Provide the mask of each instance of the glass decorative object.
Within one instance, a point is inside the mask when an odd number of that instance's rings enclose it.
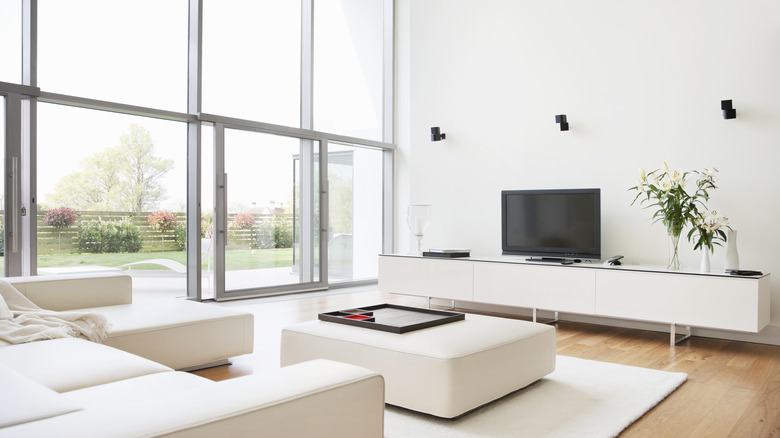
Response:
[[[421,244],[423,236],[430,222],[431,214],[431,205],[409,205],[407,212],[407,224],[411,233],[415,240],[415,247],[412,252],[413,254],[422,255],[422,246]]]

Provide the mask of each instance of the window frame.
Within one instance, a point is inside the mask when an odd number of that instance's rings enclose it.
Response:
[[[319,141],[324,147],[326,158],[328,142],[347,143],[356,146],[383,150],[383,226],[382,247],[384,252],[393,252],[394,230],[394,140],[394,0],[382,0],[384,13],[382,87],[382,141],[375,141],[313,130],[313,84],[312,80],[314,36],[313,29],[313,0],[302,0],[301,128],[201,113],[202,87],[202,27],[203,0],[188,0],[189,39],[188,50],[188,101],[186,113],[49,92],[37,88],[37,0],[22,0],[22,84],[0,82],[0,94],[6,97],[6,120],[12,120],[12,124],[6,123],[6,164],[12,155],[21,161],[23,176],[16,183],[19,188],[21,201],[27,208],[27,215],[20,218],[22,231],[20,238],[24,256],[10,261],[12,270],[8,270],[9,258],[6,257],[6,275],[37,275],[37,240],[35,219],[37,215],[36,156],[37,102],[41,102],[183,122],[188,124],[187,139],[187,289],[188,299],[202,300],[200,252],[201,175],[204,170],[201,166],[201,151],[204,146],[201,131],[201,126],[219,124],[233,128]],[[335,287],[343,287],[372,282],[341,282]],[[321,161],[325,171],[319,174],[327,182],[327,158]],[[327,288],[327,270],[321,278]],[[321,260],[327,260],[327,254],[321,255]],[[9,200],[6,195],[6,213]]]

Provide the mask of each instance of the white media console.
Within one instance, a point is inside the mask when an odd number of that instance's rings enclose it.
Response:
[[[676,343],[675,331],[676,325],[686,326],[688,332],[684,339],[690,336],[690,326],[757,333],[769,324],[770,316],[770,275],[741,277],[724,274],[674,271],[637,265],[607,267],[598,263],[566,265],[525,261],[523,257],[507,256],[492,258],[436,258],[406,255],[379,255],[379,290],[385,292],[434,298],[531,308],[536,321],[536,309],[561,312],[671,324],[670,343]]]

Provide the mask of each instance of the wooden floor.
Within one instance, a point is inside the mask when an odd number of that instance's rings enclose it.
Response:
[[[617,328],[563,321],[557,324],[557,352],[562,355],[662,370],[688,373],[688,380],[665,400],[624,431],[620,437],[780,437],[780,346],[774,346],[695,337],[670,348],[668,334],[641,330]],[[288,325],[317,318],[319,312],[384,303],[391,303],[425,307],[426,299],[384,294],[371,290],[362,292],[297,295],[295,299],[270,298],[211,304],[220,306],[240,308],[255,313],[255,353],[233,359],[232,365],[198,371],[195,373],[216,381],[278,368],[280,329]]]

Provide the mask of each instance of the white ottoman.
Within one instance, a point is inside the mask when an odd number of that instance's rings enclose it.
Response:
[[[379,372],[385,379],[385,399],[387,403],[445,418],[453,418],[528,385],[555,370],[556,340],[554,327],[531,322],[469,314],[464,320],[402,334],[398,334],[316,320],[284,328],[281,337],[281,365],[285,366],[318,358],[329,359],[353,364]]]

